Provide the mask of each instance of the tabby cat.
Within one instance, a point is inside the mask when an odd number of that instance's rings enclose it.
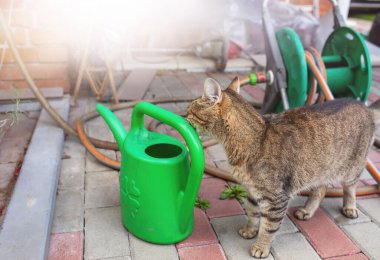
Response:
[[[378,109],[368,108],[359,102],[349,99],[341,99],[311,106],[293,109],[282,113],[262,116],[239,95],[240,86],[239,79],[235,78],[227,89],[222,91],[220,85],[214,80],[210,78],[205,80],[203,96],[193,101],[187,109],[187,120],[201,133],[212,136],[222,143],[233,171],[233,176],[248,190],[249,198],[247,207],[248,223],[238,231],[241,237],[248,239],[259,236],[249,251],[255,258],[264,258],[269,255],[271,245],[286,213],[289,199],[294,195],[309,189],[310,195],[305,205],[295,212],[295,217],[301,220],[306,220],[312,217],[326,193],[326,185],[338,181],[343,185],[344,193],[342,213],[349,218],[357,218],[355,191],[357,181],[365,166],[367,153],[372,142],[375,129],[375,116],[380,117]],[[379,102],[375,104],[380,107]]]

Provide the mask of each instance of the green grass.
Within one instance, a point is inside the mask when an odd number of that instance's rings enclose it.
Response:
[[[228,186],[220,195],[220,199],[222,200],[229,199],[235,199],[239,201],[239,203],[243,204],[243,198],[247,197],[247,193],[242,186],[238,185],[230,185],[232,186]]]

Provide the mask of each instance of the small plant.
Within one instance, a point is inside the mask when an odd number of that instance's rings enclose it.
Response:
[[[243,203],[242,197],[243,198],[247,197],[247,193],[242,186],[238,185],[230,185],[232,186],[228,186],[220,195],[220,199],[222,200],[229,199],[234,199],[234,198],[238,200],[240,204],[244,204]]]
[[[206,210],[210,207],[210,203],[209,201],[205,199],[202,199],[199,197],[198,196],[195,202],[195,207],[199,208],[204,211]]]
[[[14,89],[16,97],[15,100],[15,110],[11,112],[10,112],[12,120],[10,125],[12,126],[16,123],[18,123],[20,116],[21,112],[20,105],[20,91],[18,89]]]

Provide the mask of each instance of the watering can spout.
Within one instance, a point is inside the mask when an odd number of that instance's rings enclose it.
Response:
[[[111,112],[111,110],[104,106],[100,104],[99,103],[96,107],[97,112],[101,115],[104,120],[111,130],[120,150],[122,150],[124,141],[127,135],[127,133],[124,127],[117,117]]]

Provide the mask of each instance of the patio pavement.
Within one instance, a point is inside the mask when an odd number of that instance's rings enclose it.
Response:
[[[211,207],[205,211],[194,208],[195,222],[194,233],[184,241],[173,245],[155,245],[140,240],[128,232],[121,224],[118,173],[97,162],[85,149],[77,139],[68,136],[65,141],[61,172],[58,186],[55,212],[50,243],[49,259],[150,259],[180,259],[184,260],[197,259],[227,259],[234,260],[253,259],[249,254],[249,246],[255,240],[245,240],[238,235],[237,230],[245,224],[246,218],[244,207],[235,200],[219,200],[219,195],[227,183],[220,179],[205,175],[200,188],[199,196],[210,201]],[[342,198],[326,198],[314,217],[309,221],[297,221],[292,214],[294,208],[304,203],[305,197],[296,197],[291,201],[289,211],[272,247],[269,259],[380,259],[380,196],[374,195],[358,199],[359,218],[352,220],[346,219],[340,213]],[[210,75],[226,85],[237,73],[189,73],[181,71],[167,71],[157,74],[144,98],[151,98],[169,96],[199,96],[202,91],[202,82]],[[225,154],[220,144],[204,150],[207,162],[223,169],[229,169]],[[113,136],[99,117],[88,123],[86,129],[91,136],[112,141]],[[78,107],[71,109],[69,117],[70,123],[74,124],[76,118],[85,112],[94,111],[96,101],[89,93],[90,98],[80,98]],[[242,95],[248,100],[261,102],[264,95],[263,86],[255,87],[246,86],[242,90]],[[376,100],[380,94],[380,68],[373,68],[373,85],[369,101]],[[116,113],[126,127],[129,127],[130,111],[123,110]],[[166,109],[176,112],[183,111],[187,103],[161,105]],[[370,157],[380,168],[380,152],[371,149]],[[373,184],[371,177],[365,172],[359,185]],[[120,159],[119,155],[112,151],[102,151],[109,156]],[[85,89],[81,96],[88,94]]]

